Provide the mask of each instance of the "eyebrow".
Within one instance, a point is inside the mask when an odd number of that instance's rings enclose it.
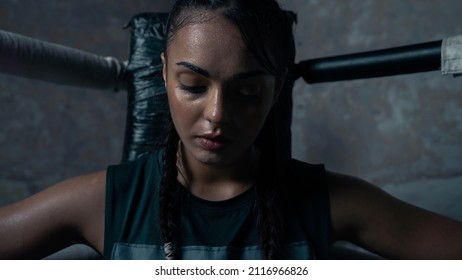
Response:
[[[182,61],[177,63],[176,64],[176,65],[183,66],[191,70],[192,71],[202,75],[206,77],[210,77],[210,73],[208,71],[197,66],[188,62]]]
[[[202,68],[191,63],[185,61],[181,61],[181,62],[176,63],[176,65],[182,66],[187,68],[194,72],[206,77],[210,77],[210,73],[206,70]],[[263,75],[267,75],[268,73],[262,70],[251,70],[253,71],[244,72],[236,74],[231,77],[231,80],[240,80],[249,78],[254,76]]]

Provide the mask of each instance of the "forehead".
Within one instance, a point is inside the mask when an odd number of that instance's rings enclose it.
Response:
[[[168,47],[167,52],[169,59],[168,64],[175,64],[181,61],[187,61],[212,72],[224,74],[230,71],[247,70],[251,69],[253,70],[261,68],[248,50],[240,32],[237,26],[221,15],[213,14],[204,20],[186,24],[178,30]]]

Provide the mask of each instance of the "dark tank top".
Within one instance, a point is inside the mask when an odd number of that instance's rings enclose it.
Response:
[[[107,171],[106,195],[104,259],[165,259],[159,219],[159,187],[162,176],[162,152],[158,151],[131,162],[110,166]],[[238,196],[224,201],[208,201],[194,196],[178,183],[176,190],[181,202],[181,243],[180,254],[182,259],[261,259],[254,207],[255,191],[253,187]],[[324,259],[328,257],[330,217],[328,192],[324,166],[308,164],[290,158],[286,179],[286,186],[289,199],[284,204],[284,224],[283,259]]]

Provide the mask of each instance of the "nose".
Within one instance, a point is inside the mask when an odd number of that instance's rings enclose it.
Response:
[[[210,91],[207,97],[204,112],[204,118],[209,122],[217,124],[229,122],[231,118],[231,104],[230,100],[227,100],[226,96],[223,90],[219,88]]]

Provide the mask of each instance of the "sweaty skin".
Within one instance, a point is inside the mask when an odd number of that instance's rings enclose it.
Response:
[[[69,179],[52,186],[26,199],[0,209],[0,255],[0,259],[37,259],[42,258],[58,250],[75,243],[86,243],[102,254],[103,249],[105,193],[106,171],[98,172]]]
[[[164,64],[163,73],[167,88],[172,118],[181,139],[178,167],[187,178],[177,178],[196,196],[209,200],[222,200],[231,198],[243,192],[253,183],[258,162],[258,152],[252,145],[259,133],[265,120],[279,93],[274,77],[265,72],[248,52],[236,27],[215,12],[203,12],[203,21],[186,25],[180,29],[162,57]],[[327,179],[329,187],[331,218],[331,241],[349,240],[385,257],[405,259],[447,259],[451,258],[462,259],[462,227],[461,223],[399,201],[369,183],[353,177],[328,172]],[[68,245],[79,242],[87,243],[102,254],[104,249],[104,219],[106,172],[100,171],[61,182],[27,199],[0,209],[0,258],[40,258]]]
[[[188,169],[186,173],[190,175],[187,182],[189,190],[199,197],[211,200],[222,200],[230,198],[244,191],[252,183],[257,163],[257,157],[252,145],[259,133],[276,98],[276,89],[275,78],[265,71],[247,50],[238,29],[223,17],[211,15],[210,20],[184,26],[175,36],[167,51],[167,57],[162,56],[164,64],[164,74],[173,121],[182,142],[184,156],[182,164]]]

